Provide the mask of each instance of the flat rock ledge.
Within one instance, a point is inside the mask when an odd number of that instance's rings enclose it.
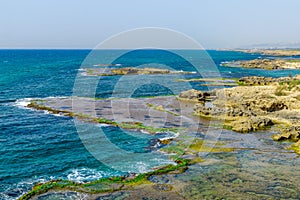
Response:
[[[182,71],[178,71],[166,69],[154,68],[139,68],[133,67],[113,68],[105,68],[102,67],[98,68],[86,68],[82,69],[83,71],[83,75],[90,76],[105,76],[124,75],[150,75],[169,74],[193,74],[193,72]]]

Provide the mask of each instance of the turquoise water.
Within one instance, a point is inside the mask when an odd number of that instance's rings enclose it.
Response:
[[[0,199],[14,199],[30,189],[37,182],[60,178],[79,181],[88,181],[103,177],[122,175],[126,173],[114,170],[102,164],[87,151],[79,138],[72,118],[66,117],[59,117],[23,108],[18,105],[18,100],[25,98],[36,98],[66,96],[71,96],[75,79],[82,63],[90,51],[86,50],[0,50],[0,68],[1,72],[0,83]],[[239,77],[253,75],[257,75],[277,77],[298,74],[300,70],[280,70],[272,71],[253,69],[228,68],[219,66],[221,62],[244,59],[253,59],[259,56],[237,52],[208,51],[220,71],[222,77]],[[161,51],[138,51],[120,58],[115,62],[124,66],[135,66],[146,63],[162,63],[188,71],[194,71],[189,64]],[[152,136],[140,137],[138,141],[125,134],[121,135],[119,129],[112,127],[105,127],[107,135],[116,144],[124,150],[136,152],[149,152]],[[107,97],[111,96],[114,85],[121,78],[118,76],[110,76],[102,79],[97,88],[95,97]],[[173,92],[166,88],[155,85],[148,85],[137,89],[133,95],[134,97],[171,94]],[[113,57],[116,51],[101,52],[101,59]],[[84,67],[90,67],[95,64],[100,64],[97,60],[89,60]],[[197,59],[197,53],[190,51],[185,51],[191,59]],[[191,83],[195,89],[207,89],[197,83]],[[199,77],[199,74],[185,75],[189,78]],[[171,80],[173,76],[167,76]]]

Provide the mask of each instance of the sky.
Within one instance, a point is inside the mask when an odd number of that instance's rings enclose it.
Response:
[[[158,27],[172,29],[184,33],[199,42],[206,49],[226,48],[234,48],[252,44],[279,43],[291,43],[300,42],[300,0],[294,0],[147,0],[29,0],[0,0],[0,48],[85,48],[90,49],[111,36],[130,29],[146,27]]]

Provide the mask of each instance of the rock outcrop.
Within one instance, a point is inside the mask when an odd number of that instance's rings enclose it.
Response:
[[[206,101],[204,100],[213,94],[210,92],[204,92],[193,89],[190,90],[186,91],[180,93],[179,96],[180,99],[192,101],[198,102],[199,101]]]
[[[265,55],[274,56],[300,56],[300,50],[298,49],[247,49],[243,50],[235,50],[238,51],[246,53],[257,53]]]
[[[247,83],[248,86],[240,86],[232,88],[218,89],[213,92],[214,98],[208,98],[206,97],[212,94],[207,94],[200,91],[194,90],[183,92],[179,95],[180,99],[184,98],[193,100],[196,102],[194,106],[194,114],[204,117],[212,118],[220,120],[224,122],[225,127],[231,128],[233,131],[245,133],[267,128],[273,126],[274,130],[280,131],[280,134],[274,135],[273,139],[277,141],[287,140],[295,142],[293,145],[293,149],[299,149],[300,153],[300,114],[300,76],[295,77],[272,78],[258,77],[244,77],[238,81]],[[279,94],[278,89],[284,89]]]
[[[276,141],[281,141],[290,140],[296,142],[298,142],[300,139],[300,126],[294,126],[287,128],[283,130],[282,130],[280,134],[273,135],[272,138]]]
[[[166,69],[150,68],[139,68],[127,67],[125,68],[116,68],[111,70],[112,73],[116,75],[120,75],[135,74],[167,74],[171,73],[171,71]]]
[[[245,61],[239,61],[223,63],[223,66],[234,66],[248,68],[255,68],[271,70],[282,69],[299,69],[300,67],[300,60],[295,60],[297,59],[292,60],[276,59],[253,59],[255,60]]]
[[[263,129],[270,126],[274,124],[271,119],[263,117],[256,117],[252,116],[248,118],[242,118],[236,121],[232,122],[232,130],[237,132],[246,133]]]
[[[282,60],[278,60],[262,59],[254,59],[256,60],[245,61],[241,61],[240,64],[242,67],[249,68],[255,68],[272,69],[281,69],[286,63],[286,62]]]
[[[270,77],[254,76],[249,76],[240,78],[238,81],[241,85],[247,85],[251,86],[256,85],[269,85],[275,83],[289,83],[293,81],[297,81],[300,80],[300,75],[298,75],[294,77],[288,77],[274,78]]]
[[[290,150],[294,150],[297,154],[300,154],[300,125],[296,126],[292,126],[283,130],[280,134],[276,134],[271,137],[276,141],[289,141],[294,142],[290,148]]]
[[[105,68],[91,68],[83,69],[84,72],[83,75],[92,76],[104,76],[123,75],[134,75],[149,74],[147,75],[154,74],[190,74],[193,72],[178,71],[165,69],[155,68],[139,68],[133,67],[115,68],[111,68],[107,67]]]

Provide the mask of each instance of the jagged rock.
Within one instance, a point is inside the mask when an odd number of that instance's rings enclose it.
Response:
[[[239,108],[231,108],[233,109],[228,109],[227,114],[227,116],[234,117],[248,117],[254,115],[254,114],[247,110],[246,110]]]
[[[198,103],[199,104],[195,104],[194,109],[194,113],[201,116],[206,116],[211,115],[211,109],[207,107],[204,106],[204,104]]]
[[[208,97],[210,96],[210,92],[204,92],[193,89],[190,90],[182,92],[179,94],[179,98],[193,101],[203,101]]]
[[[300,119],[299,115],[300,105],[300,75],[292,77],[271,78],[259,77],[245,77],[238,80],[252,86],[239,86],[231,88],[218,89],[210,93],[209,99],[201,91],[193,90],[182,92],[179,96],[188,99],[198,100],[194,107],[194,114],[199,116],[213,118],[225,122],[226,127],[231,127],[233,131],[246,133],[263,129],[276,123],[277,124],[291,124],[294,126],[285,130],[280,126],[273,127],[281,132],[281,134],[274,135],[273,139],[277,141],[286,140],[297,142],[300,140]],[[284,95],[279,95],[278,91],[282,87],[284,88]],[[299,146],[299,154],[300,152],[300,144]]]
[[[203,103],[197,103],[199,104],[195,104],[194,109],[194,113],[201,116],[218,115],[226,112],[225,109],[223,109],[216,107],[212,105],[213,106],[207,106]]]
[[[252,117],[248,118],[243,118],[232,123],[232,130],[237,131],[235,132],[247,133],[252,131],[256,131],[263,128],[273,125],[273,123],[271,119],[260,117]]]
[[[296,151],[294,152],[300,155],[300,139],[299,141],[293,144],[290,149]]]
[[[275,100],[273,101],[268,100],[270,101],[261,101],[259,105],[260,109],[264,110],[263,111],[271,112],[280,111],[278,110],[288,109],[288,106],[283,102]]]
[[[300,126],[293,126],[284,130],[279,134],[276,134],[271,137],[276,141],[280,141],[289,140],[296,142],[300,141]]]

